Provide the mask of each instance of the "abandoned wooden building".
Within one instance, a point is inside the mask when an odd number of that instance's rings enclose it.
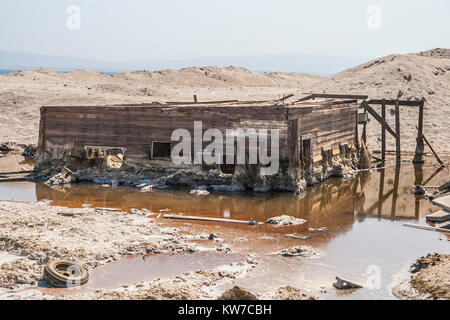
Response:
[[[350,151],[354,153],[357,140],[358,102],[359,96],[349,99],[328,99],[321,101],[301,101],[285,102],[291,95],[282,99],[269,101],[176,102],[124,105],[92,106],[41,106],[41,116],[38,151],[38,164],[43,164],[61,160],[70,162],[72,166],[90,166],[96,158],[104,158],[108,152],[121,153],[127,162],[142,163],[145,167],[164,168],[178,168],[171,160],[171,149],[179,142],[171,141],[172,132],[182,127],[194,135],[194,121],[202,121],[202,131],[213,128],[223,131],[227,129],[267,129],[268,136],[273,129],[279,129],[279,166],[281,175],[290,172],[299,175],[310,170],[316,165],[324,161],[330,162],[334,156],[343,155],[348,158]],[[225,162],[215,167],[225,174],[235,173],[236,163]],[[207,166],[200,166],[207,170],[212,169]],[[250,149],[247,142],[246,153]],[[204,142],[203,147],[210,142]]]

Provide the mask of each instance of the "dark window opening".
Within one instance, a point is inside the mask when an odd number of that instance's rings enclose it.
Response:
[[[233,163],[227,163],[227,158],[225,154],[224,153],[222,162],[220,165],[220,169],[223,174],[234,174],[235,170],[235,165],[233,160]]]
[[[152,145],[152,158],[170,158],[171,156],[171,144],[168,142],[153,142]]]
[[[227,174],[234,174],[235,170],[235,165],[233,164],[221,164],[220,167],[222,173]]]

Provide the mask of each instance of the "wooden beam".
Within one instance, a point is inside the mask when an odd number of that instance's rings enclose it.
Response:
[[[417,126],[418,132],[415,154],[414,156],[413,163],[423,163],[424,144],[423,133],[423,118],[424,108],[423,106],[419,106],[419,111],[418,128]]]
[[[383,202],[385,201],[381,201],[383,197],[384,191],[384,186],[385,170],[383,169],[381,170],[380,171],[380,183],[379,187],[378,204],[378,208],[377,212],[380,217],[382,216],[382,210]]]
[[[386,157],[386,128],[383,126],[381,126],[381,132],[382,144],[381,148],[382,160],[385,161]],[[382,102],[381,109],[382,116],[381,116],[383,124],[384,123],[386,123],[386,105],[384,99]]]
[[[400,109],[399,102],[398,100],[394,100],[396,101],[395,106],[395,132],[397,136],[395,138],[395,154],[397,162],[400,162],[401,160],[400,149]]]
[[[424,101],[418,101],[398,100],[386,100],[382,99],[382,100],[378,99],[374,99],[367,101],[367,103],[372,104],[383,104],[383,100],[384,101],[385,105],[395,105],[396,103],[396,101],[398,101],[399,106],[422,106],[424,105]]]
[[[393,220],[395,219],[396,211],[396,204],[398,196],[399,179],[400,175],[400,169],[401,167],[399,162],[397,162],[395,170],[395,175],[394,180],[392,201],[391,210],[391,219]]]
[[[219,101],[209,101],[201,102],[201,104],[221,104],[230,103],[239,102],[239,100],[223,100]],[[173,101],[169,101],[165,103],[168,105],[187,105],[196,104],[199,102],[193,102],[191,101],[187,102],[183,102],[177,101],[179,102]]]
[[[193,95],[194,102],[196,103],[198,100],[197,99],[197,95]]]
[[[283,101],[288,99],[294,96],[294,94],[290,94],[288,95],[283,97],[283,98],[277,100],[279,101]]]
[[[363,140],[365,145],[367,145],[367,131],[366,127],[367,125],[367,121],[363,124],[362,139]],[[364,114],[367,115],[367,111],[368,110],[364,109]]]
[[[355,143],[354,141],[357,151],[359,151],[359,133],[358,128],[359,130],[358,125],[358,110],[356,110],[355,115]]]
[[[384,128],[395,138],[397,138],[397,134],[392,130],[385,120],[381,119],[383,118],[366,102],[364,100],[361,104],[361,106],[365,108]]]
[[[439,163],[439,164],[444,165],[443,161],[441,160],[433,148],[428,140],[425,136],[426,135],[422,134],[424,140],[429,147],[435,157]]]
[[[243,220],[238,220],[219,218],[206,217],[194,216],[187,216],[171,214],[164,214],[162,217],[165,219],[177,219],[182,220],[203,221],[218,222],[237,223],[251,225],[260,225],[265,224],[262,222],[258,222],[251,220],[247,221]]]
[[[293,102],[300,102],[309,100],[317,98],[341,99],[350,99],[363,100],[368,98],[368,96],[366,95],[361,95],[341,94],[333,94],[317,93],[313,93],[306,96],[295,101]]]

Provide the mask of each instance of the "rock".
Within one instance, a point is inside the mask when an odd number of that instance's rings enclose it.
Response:
[[[283,256],[286,257],[292,257],[296,256],[310,258],[310,257],[314,257],[316,258],[322,256],[323,254],[317,251],[311,247],[309,246],[303,245],[305,246],[296,246],[289,248],[281,250],[278,254]]]
[[[337,289],[341,290],[356,289],[361,288],[363,287],[359,285],[337,277],[336,278],[337,281],[332,285]]]
[[[286,287],[282,287],[278,288],[274,294],[273,299],[276,300],[320,300],[316,297],[314,297],[302,292],[300,289],[294,287],[288,286],[284,286]]]
[[[67,185],[71,183],[73,179],[72,175],[73,173],[72,171],[66,168],[65,168],[60,172],[54,175],[48,179],[45,183],[45,184],[49,186],[60,187]]]
[[[258,300],[257,296],[248,291],[242,287],[238,286],[236,286],[224,292],[218,299],[219,300]]]
[[[210,193],[206,190],[196,189],[194,189],[190,191],[190,194],[196,195],[198,196],[207,195]]]
[[[148,184],[141,185],[143,184],[137,186],[137,188],[142,192],[147,192],[154,191],[152,190],[156,187],[154,185]]]
[[[237,192],[246,190],[244,188],[239,186],[225,185],[211,185],[211,187],[213,191],[224,192]]]
[[[208,236],[209,241],[210,240],[213,240],[217,238],[218,238],[218,236],[212,233]]]
[[[131,213],[140,215],[147,216],[152,214],[154,213],[146,209],[139,210],[137,209],[131,208],[130,211]]]
[[[216,247],[217,252],[218,251],[226,253],[231,252],[231,249],[229,245],[225,244],[222,244]]]
[[[412,193],[416,195],[423,195],[427,192],[426,191],[423,187],[417,185],[413,188]]]
[[[248,254],[247,257],[247,263],[256,265],[258,263],[257,260],[257,255],[255,254]]]
[[[265,222],[269,224],[282,225],[297,225],[302,224],[306,222],[306,220],[298,218],[296,218],[292,216],[284,215],[280,215],[282,216],[278,216],[270,218]]]

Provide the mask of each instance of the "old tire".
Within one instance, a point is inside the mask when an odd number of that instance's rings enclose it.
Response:
[[[45,267],[44,270],[44,277],[52,286],[61,288],[72,287],[83,285],[87,283],[89,279],[89,276],[87,271],[84,267],[77,263],[72,261],[58,259],[50,261]]]

